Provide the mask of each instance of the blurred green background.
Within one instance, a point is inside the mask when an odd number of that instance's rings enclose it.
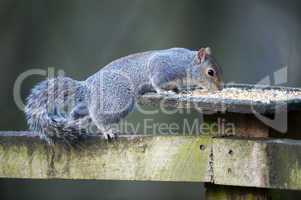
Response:
[[[214,54],[222,68],[226,82],[249,83],[257,83],[269,75],[273,84],[273,73],[287,65],[287,81],[282,81],[282,85],[297,87],[301,86],[301,14],[301,0],[254,0],[250,1],[236,0],[168,0],[164,1],[154,0],[149,1],[137,0],[36,0],[0,0],[0,66],[1,70],[0,79],[0,90],[2,97],[0,101],[1,115],[0,130],[23,130],[27,128],[23,112],[17,108],[13,98],[13,90],[14,82],[20,74],[30,69],[46,69],[53,66],[57,70],[64,70],[67,76],[80,80],[85,79],[114,59],[133,53],[153,49],[163,49],[177,46],[195,49],[200,47],[211,46]],[[49,182],[38,181],[0,180],[0,199],[68,199],[201,199],[202,191],[202,184],[122,182],[53,181]],[[22,97],[25,98],[29,93],[30,88],[39,81],[46,77],[32,76],[26,80],[22,86]],[[133,120],[142,117],[134,114]]]

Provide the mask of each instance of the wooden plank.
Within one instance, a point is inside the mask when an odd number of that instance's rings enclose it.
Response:
[[[224,185],[233,185],[253,187],[265,187],[269,186],[269,167],[267,164],[267,160],[266,143],[262,142],[255,141],[249,140],[227,139],[215,139],[214,142],[213,155],[214,153],[214,164],[213,168],[214,174],[214,183]]]
[[[48,146],[31,133],[21,132],[1,132],[0,137],[0,178],[60,179],[120,180],[162,181],[207,182],[219,185],[266,188],[301,190],[301,141],[284,139],[268,139],[264,140],[228,138],[214,138],[202,136],[125,136],[113,142],[108,142],[98,138],[89,139],[76,148],[72,148],[61,145]]]
[[[209,137],[177,136],[133,136],[121,137],[116,141],[108,142],[98,138],[92,138],[82,143],[76,148],[70,148],[61,145],[49,146],[45,144],[32,134],[27,132],[2,132],[0,135],[0,177],[9,178],[51,179],[78,179],[121,180],[182,181],[210,181],[210,177],[207,172],[209,168],[209,159],[211,139]]]
[[[213,175],[214,173],[213,182],[216,184],[252,187],[269,188],[282,189],[301,190],[301,141],[296,140],[282,139],[256,140],[228,139],[214,139],[213,144],[213,153],[214,157],[213,164]]]

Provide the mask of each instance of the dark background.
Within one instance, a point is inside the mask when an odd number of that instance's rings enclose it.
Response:
[[[20,74],[30,69],[46,69],[53,66],[57,70],[64,70],[67,76],[80,80],[85,79],[114,59],[136,52],[154,49],[162,49],[176,46],[196,49],[200,47],[211,46],[214,54],[223,69],[225,82],[250,83],[254,84],[270,76],[273,85],[273,73],[287,65],[287,81],[283,81],[282,85],[297,87],[301,87],[301,60],[300,56],[301,48],[301,2],[297,0],[254,0],[250,1],[238,0],[168,0],[164,1],[154,0],[149,1],[135,0],[128,1],[118,0],[25,0],[0,0],[0,90],[1,94],[0,106],[1,110],[0,123],[0,130],[23,130],[27,128],[23,112],[17,108],[13,98],[13,90],[14,82]],[[201,199],[202,189],[202,184],[121,182],[53,181],[32,181],[0,180],[0,199],[7,199],[59,199],[125,199]],[[46,77],[32,76],[27,79],[22,86],[22,93],[23,99],[27,96],[31,87]],[[134,120],[142,116],[134,115]]]

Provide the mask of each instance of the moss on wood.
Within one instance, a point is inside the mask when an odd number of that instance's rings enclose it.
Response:
[[[40,141],[38,138],[30,137],[0,137],[0,176],[12,178],[55,178],[70,179],[135,180],[177,181],[209,181],[209,177],[207,177],[208,164],[210,144],[208,137],[178,136],[158,136],[154,137],[146,136],[132,136],[119,138],[117,141],[109,142],[95,138],[85,142],[76,148],[69,148],[61,145],[49,146]],[[208,147],[201,150],[200,145]]]
[[[68,148],[62,145],[48,146],[37,138],[29,135],[0,134],[0,177],[12,178],[65,179],[125,180],[162,181],[168,181],[209,182],[221,185],[301,190],[301,141],[282,139],[283,140],[268,139],[264,140],[256,139],[214,138],[207,136],[132,136],[122,137],[113,142],[108,142],[98,138],[89,139],[76,148]]]

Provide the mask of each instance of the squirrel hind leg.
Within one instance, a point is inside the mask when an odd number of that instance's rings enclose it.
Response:
[[[79,118],[84,118],[88,116],[89,116],[89,111],[87,105],[85,103],[81,103],[79,104],[74,108],[73,109],[70,113],[70,115],[71,119],[76,120],[81,119]]]

